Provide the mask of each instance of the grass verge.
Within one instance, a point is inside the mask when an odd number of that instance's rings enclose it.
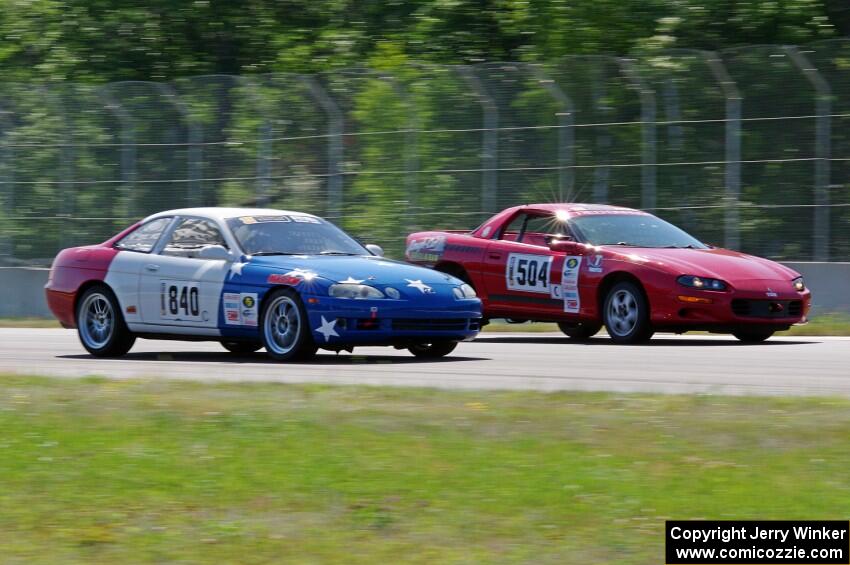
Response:
[[[813,519],[846,515],[850,502],[850,488],[843,478],[850,463],[850,402],[844,400],[743,398],[522,392],[488,393],[349,387],[203,384],[150,381],[59,380],[0,376],[0,550],[4,563],[229,562],[447,563],[502,562],[655,564],[662,559],[664,518]]]
[[[40,318],[27,317],[23,318],[0,318],[0,328],[59,328],[62,326],[55,319],[45,318]]]

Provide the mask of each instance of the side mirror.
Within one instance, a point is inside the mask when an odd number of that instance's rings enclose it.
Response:
[[[368,244],[364,246],[369,252],[376,256],[380,257],[384,257],[384,250],[379,245],[373,244]]]
[[[231,261],[232,259],[229,251],[224,247],[220,245],[209,245],[201,249],[198,254],[198,259]]]
[[[549,241],[549,249],[554,252],[562,252],[573,255],[579,254],[584,249],[582,245],[575,241],[564,239],[553,239]]]

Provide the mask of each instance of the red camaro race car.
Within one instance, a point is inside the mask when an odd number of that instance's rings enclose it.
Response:
[[[746,342],[759,342],[792,325],[806,321],[812,298],[800,274],[785,266],[766,259],[706,245],[680,229],[648,213],[627,208],[582,204],[534,204],[505,209],[471,232],[439,231],[415,233],[407,237],[406,259],[453,275],[471,284],[483,302],[485,318],[557,322],[564,333],[575,339],[587,339],[604,327],[615,342],[632,343],[648,339],[657,331],[680,333],[695,330],[729,333]]]

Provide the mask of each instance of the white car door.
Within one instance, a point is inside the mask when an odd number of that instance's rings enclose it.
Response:
[[[144,265],[150,263],[150,257],[159,240],[167,230],[174,218],[170,217],[162,217],[150,221],[142,225],[119,241],[115,247],[120,250],[110,265],[105,281],[115,293],[125,320],[131,330],[136,331],[136,326],[141,320],[139,309],[139,295],[140,273]]]
[[[140,293],[141,317],[146,330],[151,332],[204,335],[219,335],[218,324],[223,284],[231,266],[229,261],[198,258],[198,253],[203,248],[214,244],[228,247],[217,225],[213,221],[203,218],[185,217],[179,219],[167,240],[158,253],[149,255],[140,272]]]

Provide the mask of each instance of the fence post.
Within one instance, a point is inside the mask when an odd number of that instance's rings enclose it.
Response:
[[[715,79],[721,88],[725,99],[726,115],[725,142],[725,161],[726,209],[724,227],[724,247],[731,249],[740,249],[740,214],[739,207],[741,180],[741,132],[742,98],[737,86],[728,73],[723,63],[715,53],[709,52],[701,52]]]
[[[185,121],[187,129],[187,140],[188,144],[187,159],[188,184],[189,188],[187,195],[187,205],[200,205],[204,203],[201,185],[203,173],[202,154],[202,130],[194,122],[188,109],[179,94],[169,85],[165,83],[154,83],[156,87],[165,98],[170,101],[173,106]]]
[[[125,202],[125,215],[129,218],[135,217],[135,206],[134,208],[136,173],[136,154],[135,131],[129,113],[106,92],[106,86],[97,90],[97,94],[103,102],[105,108],[113,114],[118,121],[121,130],[120,134],[121,144],[121,173]]]
[[[563,202],[572,200],[574,195],[575,177],[574,167],[575,140],[574,123],[575,107],[568,95],[537,65],[531,64],[523,64],[537,79],[539,83],[558,103],[560,107],[557,114],[558,120],[558,155],[557,159],[559,175],[559,199]]]
[[[605,102],[607,95],[607,86],[604,81],[608,78],[603,61],[593,67],[593,81],[591,89],[592,106],[595,120],[598,113],[605,112],[606,117],[610,117],[610,108]],[[597,165],[593,171],[593,203],[606,203],[610,201],[609,195],[610,169],[607,165]],[[610,161],[611,154],[612,140],[609,127],[594,127],[594,154],[603,155],[603,163]],[[603,121],[614,121],[609,118]]]
[[[58,115],[62,125],[63,139],[60,149],[59,185],[61,192],[60,216],[69,219],[73,216],[76,198],[76,191],[74,179],[73,152],[73,129],[69,127],[67,113],[60,94],[51,91],[48,86],[42,86],[46,94],[45,98],[50,99]],[[62,221],[59,228],[60,232],[59,241],[61,248],[71,247],[68,240],[68,229],[72,224],[68,221]]]
[[[269,205],[269,191],[271,171],[272,153],[271,148],[272,126],[264,111],[263,96],[259,92],[257,84],[252,78],[240,75],[234,75],[235,80],[246,88],[246,91],[255,104],[255,107],[263,117],[257,131],[258,137],[256,168],[255,199],[258,206],[264,207]]]
[[[482,135],[482,216],[486,216],[496,212],[498,187],[498,128],[499,118],[497,104],[472,69],[467,66],[458,66],[459,73],[475,93],[481,103],[483,116]]]
[[[325,112],[328,118],[328,195],[327,212],[329,217],[336,220],[341,219],[343,208],[343,192],[342,163],[344,155],[343,138],[345,124],[343,114],[336,102],[331,98],[314,77],[310,76],[299,75],[299,79],[307,86],[312,96]]]
[[[829,84],[823,76],[797,47],[785,45],[784,49],[793,63],[812,85],[816,93],[816,126],[814,188],[814,235],[813,260],[825,262],[829,260],[830,217],[831,147],[831,124],[832,92]]]
[[[642,130],[642,163],[641,172],[642,188],[641,207],[645,209],[652,209],[656,207],[657,195],[657,181],[656,168],[657,154],[656,131],[656,107],[655,92],[645,84],[636,68],[632,59],[620,58],[618,60],[624,76],[628,79],[633,89],[637,91],[640,97]]]
[[[416,223],[412,220],[417,211],[418,167],[418,144],[417,133],[420,128],[418,123],[416,109],[413,98],[394,76],[383,72],[379,72],[375,75],[390,84],[398,97],[402,100],[407,110],[405,138],[404,143],[405,188],[407,195],[408,220],[407,227],[410,231],[416,231]]]
[[[0,107],[0,188],[2,197],[0,204],[7,213],[14,215],[15,206],[14,197],[14,171],[12,150],[7,144],[7,130],[12,130],[8,116],[9,112]],[[5,219],[5,225],[2,229],[3,236],[0,240],[0,262],[13,262],[14,256],[14,244],[10,229],[11,221]]]

